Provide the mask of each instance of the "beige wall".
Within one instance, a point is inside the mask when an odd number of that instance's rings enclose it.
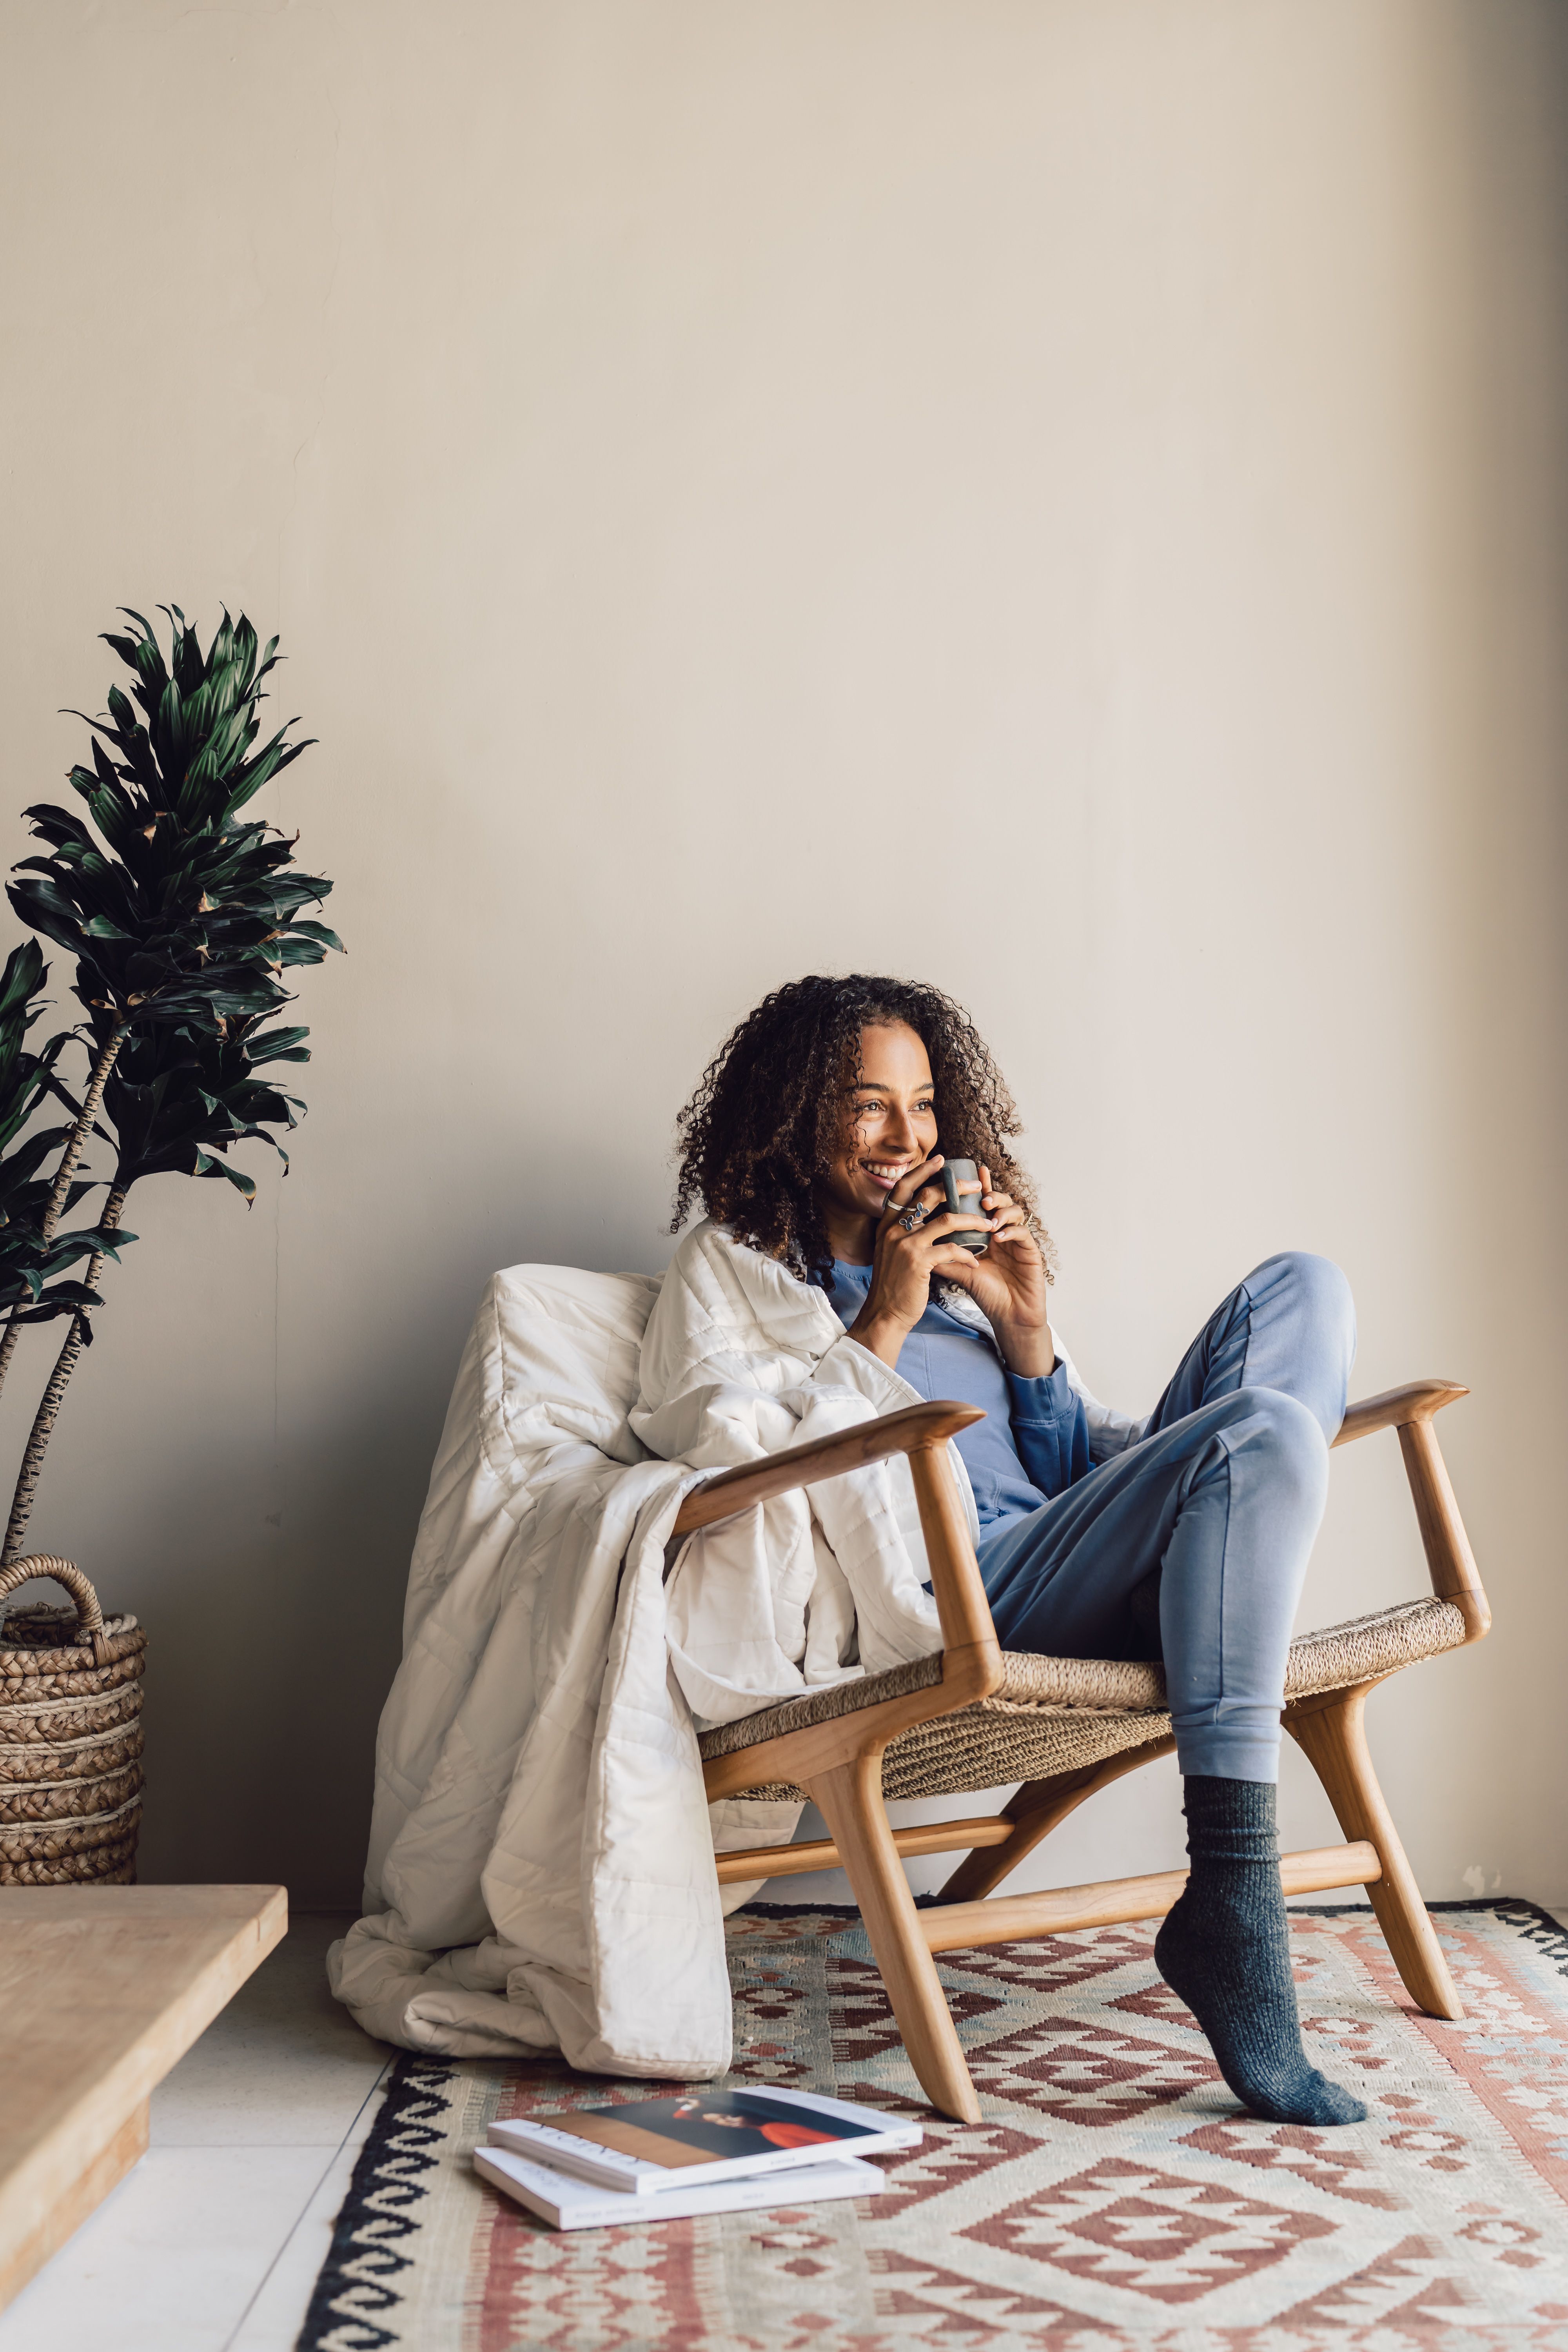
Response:
[[[1412,1675],[1377,1703],[1380,1754],[1426,1890],[1568,1896],[1563,1813],[1562,904],[1566,19],[1546,0],[442,0],[186,8],[170,0],[3,5],[5,806],[52,793],[81,736],[57,705],[102,706],[114,604],[243,605],[291,655],[281,693],[321,740],[275,799],[325,872],[352,957],[303,981],[316,1045],[294,1174],[247,1215],[226,1189],[159,1180],[64,1427],[34,1528],[153,1628],[148,1874],[285,1878],[306,1902],[357,1885],[376,1709],[395,1662],[405,1562],[458,1349],[486,1271],[510,1261],[660,1265],[671,1115],[719,1035],[768,984],[816,966],[923,973],[970,1001],[1015,1080],[1063,1261],[1059,1321],[1100,1392],[1142,1408],[1206,1308],[1261,1254],[1296,1244],[1338,1256],[1361,1301],[1361,1390],[1436,1370],[1474,1383],[1445,1433],[1500,1619],[1487,1649]],[[1343,1462],[1309,1603],[1319,1622],[1420,1587],[1389,1443]],[[1068,1875],[1170,1856],[1172,1782],[1113,1790],[1065,1842]],[[1291,1779],[1287,1829],[1320,1834],[1321,1802]]]

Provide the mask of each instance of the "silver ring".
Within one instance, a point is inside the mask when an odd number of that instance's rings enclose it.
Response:
[[[917,1202],[912,1203],[900,1215],[898,1221],[907,1234],[913,1234],[925,1220],[928,1212]]]

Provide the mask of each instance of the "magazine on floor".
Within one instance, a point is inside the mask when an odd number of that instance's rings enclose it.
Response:
[[[565,2231],[631,2224],[645,2226],[723,2210],[785,2208],[811,2201],[874,2196],[888,2185],[879,2167],[850,2156],[794,2165],[781,2173],[720,2181],[700,2180],[650,2197],[594,2185],[521,2156],[500,2145],[478,2147],[472,2161],[482,2178],[518,2200],[558,2230]]]
[[[831,2157],[860,2157],[918,2146],[923,2136],[920,2124],[844,2101],[764,2085],[511,2118],[490,2126],[489,2144],[598,2186],[642,2195],[660,2195],[820,2162]]]

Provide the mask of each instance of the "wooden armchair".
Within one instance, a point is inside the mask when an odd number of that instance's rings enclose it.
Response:
[[[709,1801],[742,1793],[809,1797],[826,1821],[828,1839],[721,1854],[721,1884],[844,1866],[915,2073],[935,2108],[967,2123],[980,2120],[980,2108],[934,1965],[935,1953],[1164,1915],[1182,1891],[1184,1870],[1010,1896],[992,1893],[1051,1829],[1101,1786],[1173,1750],[1161,1669],[1155,1664],[1053,1658],[1001,1651],[946,1454],[946,1440],[982,1414],[962,1403],[931,1402],[715,1477],[689,1495],[675,1524],[675,1541],[778,1494],[900,1452],[910,1461],[942,1633],[942,1651],[897,1669],[783,1703],[701,1736]],[[1348,1843],[1281,1858],[1287,1895],[1364,1884],[1403,1980],[1418,2008],[1448,2020],[1464,2012],[1372,1768],[1362,1719],[1368,1693],[1404,1664],[1482,1639],[1490,1614],[1431,1423],[1436,1411],[1468,1391],[1453,1382],[1425,1381],[1351,1406],[1335,1444],[1396,1428],[1431,1574],[1433,1595],[1297,1640],[1291,1646],[1283,1722],[1316,1768]],[[894,1831],[885,1800],[981,1790],[1020,1782],[1002,1813]],[[916,1909],[900,1857],[968,1849],[931,1909]]]

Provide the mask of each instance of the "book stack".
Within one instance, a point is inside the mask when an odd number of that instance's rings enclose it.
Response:
[[[514,2118],[495,2123],[473,2160],[480,2176],[559,2230],[651,2223],[728,2210],[764,2210],[817,2200],[876,2195],[886,2186],[886,2176],[867,2157],[920,2145],[921,2126],[853,2104],[762,2084],[753,2089],[721,2091]]]

